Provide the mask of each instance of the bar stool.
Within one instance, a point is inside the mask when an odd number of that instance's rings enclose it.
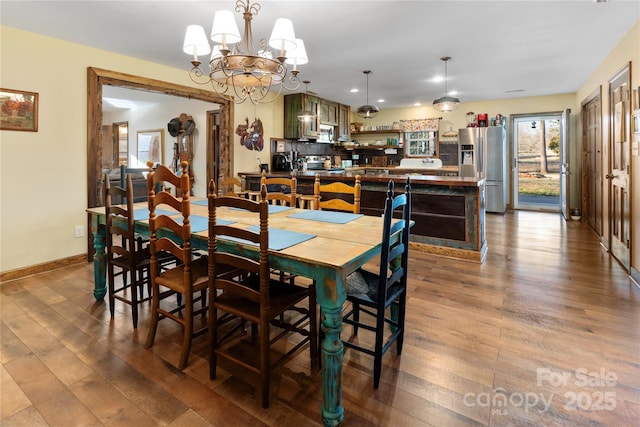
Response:
[[[298,207],[304,209],[308,209],[312,210],[315,209],[315,196],[313,195],[297,194],[297,197]]]

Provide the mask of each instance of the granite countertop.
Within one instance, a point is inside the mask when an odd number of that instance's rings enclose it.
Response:
[[[349,181],[357,175],[361,175],[361,182],[388,182],[390,179],[397,183],[401,183],[406,181],[407,176],[411,176],[411,182],[429,185],[462,186],[479,186],[485,183],[485,178],[450,176],[443,176],[424,174],[411,173],[401,174],[396,173],[392,174],[381,174],[361,173],[365,168],[353,167],[337,171],[320,170],[302,171],[296,173],[297,179],[314,179],[317,173],[323,180],[336,181],[340,181],[344,180]],[[251,177],[258,177],[262,174],[258,172],[241,172],[237,175]],[[289,172],[271,172],[266,175],[272,177],[285,176],[290,176]],[[380,170],[389,169],[388,167],[369,167],[369,169]]]

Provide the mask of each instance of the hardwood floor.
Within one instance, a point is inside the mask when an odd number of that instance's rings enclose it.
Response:
[[[407,328],[402,356],[397,356],[393,348],[385,355],[380,388],[372,388],[372,357],[346,349],[343,379],[345,426],[500,426],[579,425],[627,426],[640,424],[640,292],[614,260],[602,250],[595,235],[585,223],[565,222],[556,214],[519,211],[502,216],[487,215],[489,253],[484,265],[416,253],[411,253]],[[188,368],[181,372],[174,368],[180,351],[180,329],[161,321],[154,348],[144,349],[150,307],[142,306],[138,331],[133,331],[128,307],[117,303],[115,320],[111,321],[107,304],[93,300],[93,264],[81,264],[5,283],[1,286],[0,409],[2,426],[137,425],[202,426],[321,425],[321,375],[309,373],[308,350],[273,372],[271,408],[263,410],[253,380],[246,373],[219,369],[218,379],[209,382],[205,337],[196,339]],[[367,341],[366,330],[357,339]]]

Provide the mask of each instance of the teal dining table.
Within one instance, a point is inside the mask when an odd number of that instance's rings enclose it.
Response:
[[[360,215],[347,217],[336,211],[334,221],[330,212],[290,208],[274,208],[269,215],[270,246],[269,255],[269,267],[313,279],[316,285],[317,301],[321,308],[323,315],[321,327],[325,334],[321,347],[322,355],[323,403],[321,412],[325,426],[339,426],[345,417],[342,403],[342,385],[343,347],[340,337],[342,326],[341,312],[346,299],[346,277],[381,253],[383,217]],[[97,300],[103,300],[106,294],[105,213],[104,207],[87,208],[90,218],[94,249],[94,295]],[[205,199],[191,201],[192,244],[194,248],[206,251],[208,247],[208,230],[205,223],[208,213]],[[218,218],[238,227],[255,227],[255,215],[244,211],[221,207],[217,213]],[[135,232],[149,236],[148,217],[143,214],[147,208],[146,201],[135,205]],[[221,250],[236,252],[254,252],[258,258],[258,249],[247,242],[227,240],[219,240]]]

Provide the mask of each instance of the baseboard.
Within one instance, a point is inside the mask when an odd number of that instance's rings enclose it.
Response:
[[[0,284],[13,280],[61,268],[87,261],[87,254],[81,254],[44,263],[21,268],[0,273]]]
[[[640,288],[640,271],[633,267],[630,267],[630,272],[629,276],[631,281],[635,286]]]

